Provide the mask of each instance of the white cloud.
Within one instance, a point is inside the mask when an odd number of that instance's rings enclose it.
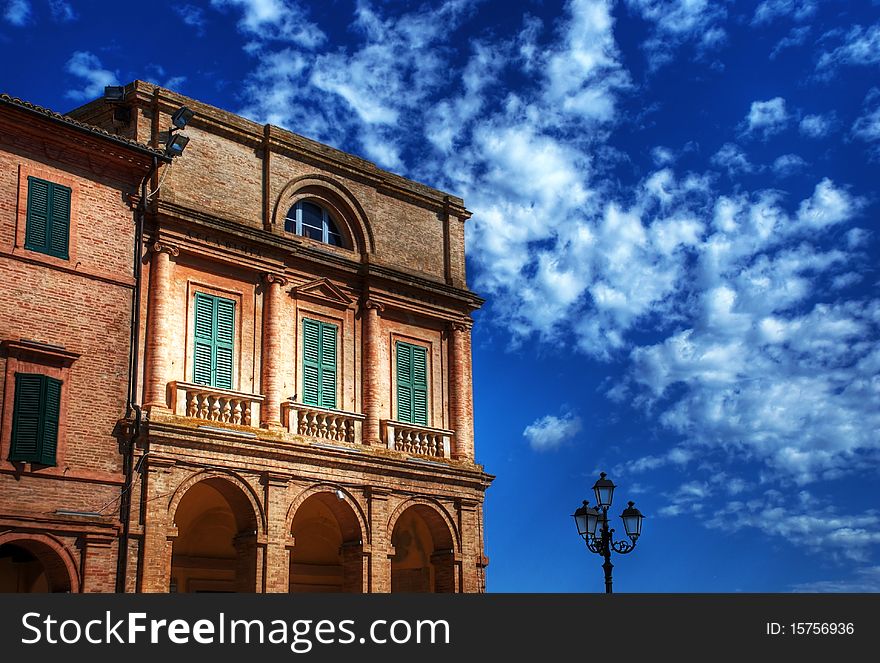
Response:
[[[828,135],[832,127],[832,119],[826,116],[815,114],[817,115],[808,115],[801,119],[799,126],[801,134],[813,138],[821,138]]]
[[[876,512],[869,511],[861,514],[840,514],[836,509],[822,504],[807,494],[802,494],[799,501],[788,500],[775,491],[768,491],[756,499],[729,502],[726,506],[715,512],[706,525],[711,528],[732,532],[743,530],[755,530],[755,534],[772,535],[784,539],[792,545],[824,553],[839,560],[862,561],[869,560],[872,547],[880,543],[880,519]],[[869,570],[869,575],[873,578],[874,572]]]
[[[97,56],[89,52],[83,51],[77,51],[72,54],[65,67],[69,73],[84,80],[84,86],[79,89],[71,89],[66,92],[65,96],[76,101],[85,101],[103,96],[105,86],[118,85],[118,78],[116,73],[104,68]]]
[[[780,40],[774,47],[769,56],[771,60],[775,59],[784,50],[802,45],[811,31],[811,27],[807,25],[792,28],[788,35]]]
[[[180,18],[184,24],[194,28],[197,35],[204,36],[207,22],[203,8],[193,5],[187,4],[173,5],[173,10]]]
[[[29,0],[8,0],[4,14],[5,20],[15,26],[24,26],[30,21],[32,8]]]
[[[545,451],[557,449],[567,441],[575,437],[582,430],[582,423],[580,418],[570,413],[566,413],[559,417],[552,415],[547,415],[538,419],[524,429],[523,434],[527,439],[532,449],[536,451]]]
[[[804,20],[812,16],[816,12],[817,6],[817,0],[764,0],[756,9],[752,22],[753,25],[761,25],[768,24],[781,17],[789,16],[795,20],[800,21]]]
[[[775,159],[771,167],[772,171],[779,177],[789,177],[803,170],[807,165],[803,158],[794,154],[785,154]]]
[[[724,43],[727,36],[721,24],[727,16],[726,8],[722,4],[708,0],[625,0],[629,9],[654,25],[652,33],[643,46],[647,54],[650,68],[657,69],[671,61],[676,50],[688,42],[694,44],[698,54],[702,55]]]
[[[853,577],[846,579],[823,580],[797,584],[792,587],[792,591],[810,593],[880,593],[880,566],[871,566],[857,569]]]
[[[785,105],[785,100],[780,96],[767,101],[756,101],[751,104],[749,113],[746,118],[746,133],[759,132],[765,137],[782,131],[787,124],[789,117]]]
[[[852,128],[852,134],[856,137],[867,142],[872,142],[880,140],[880,89],[876,88],[872,88],[867,95],[865,102],[865,111],[855,122]]]
[[[53,19],[59,22],[69,22],[75,20],[77,16],[71,4],[65,0],[49,0],[49,6]]]
[[[306,10],[295,0],[211,0],[211,6],[220,10],[239,9],[243,14],[237,26],[245,34],[262,41],[269,40],[292,42],[305,49],[314,50],[325,42],[327,36],[316,24],[308,20]]]
[[[725,143],[711,159],[711,163],[726,170],[731,177],[742,172],[748,173],[754,170],[753,166],[749,161],[746,155],[738,145],[731,143]]]
[[[850,219],[858,204],[845,190],[836,187],[830,179],[825,178],[817,185],[811,198],[803,201],[798,210],[798,221],[812,228],[820,228]]]
[[[834,75],[837,68],[843,65],[854,66],[868,66],[880,64],[880,22],[864,29],[861,25],[854,25],[842,38],[843,43],[833,50],[824,52],[819,56],[816,68],[819,76],[829,77]]]

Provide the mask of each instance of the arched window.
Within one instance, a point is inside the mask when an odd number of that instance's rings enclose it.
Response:
[[[344,246],[342,236],[332,218],[325,208],[308,201],[299,201],[289,211],[285,221],[285,231],[289,232],[335,246]]]

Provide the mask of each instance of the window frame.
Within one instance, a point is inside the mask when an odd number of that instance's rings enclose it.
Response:
[[[70,396],[72,365],[80,358],[80,354],[61,347],[23,340],[5,340],[0,343],[0,356],[6,356],[5,379],[3,393],[2,422],[0,426],[0,468],[19,470],[23,468],[53,475],[61,475],[66,468],[66,443],[67,415]],[[60,396],[54,465],[47,465],[37,460],[10,460],[13,443],[13,427],[15,415],[16,385],[16,374],[40,375],[60,382]]]
[[[82,182],[65,171],[25,161],[18,164],[18,172],[15,231],[15,236],[12,254],[63,269],[71,269],[80,262],[79,251],[78,225],[80,214],[80,196]],[[29,177],[70,189],[70,201],[67,234],[67,257],[60,257],[55,253],[47,252],[33,246],[27,237],[28,215]],[[104,273],[91,271],[84,265],[80,264],[76,270],[85,273],[97,273],[107,277]]]
[[[339,248],[347,248],[344,236],[339,229],[339,225],[334,219],[326,207],[311,199],[300,199],[293,204],[285,217],[284,228],[286,232],[291,232],[301,237]],[[310,204],[322,211],[322,239],[318,240],[303,233],[302,205]],[[334,235],[338,240],[338,244],[334,244],[329,241],[330,235]],[[293,230],[289,229],[288,224],[293,224]],[[311,228],[317,228],[309,224],[304,224]],[[330,230],[331,225],[334,230]]]

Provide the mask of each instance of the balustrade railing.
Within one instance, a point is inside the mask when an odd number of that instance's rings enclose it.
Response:
[[[173,402],[172,411],[179,415],[213,422],[247,426],[258,426],[260,422],[260,405],[265,396],[240,392],[180,381],[170,383]]]
[[[392,420],[384,420],[383,424],[385,435],[385,440],[389,449],[400,451],[413,455],[430,457],[451,458],[451,448],[454,432],[450,430],[432,428],[410,424]]]
[[[282,404],[282,419],[286,424],[290,433],[332,442],[343,442],[353,444],[360,443],[362,439],[361,427],[364,415],[338,410],[310,406],[299,403],[289,401]]]

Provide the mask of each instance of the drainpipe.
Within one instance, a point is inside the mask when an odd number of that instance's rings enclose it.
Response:
[[[137,401],[137,385],[141,299],[142,249],[143,233],[147,202],[147,186],[158,170],[158,156],[153,156],[150,172],[142,179],[140,200],[138,207],[133,253],[135,282],[133,295],[131,319],[128,392],[126,406],[126,419],[130,419],[134,416],[129,435],[124,442],[123,469],[125,478],[120,501],[120,512],[122,520],[123,530],[118,549],[116,593],[125,593],[127,569],[131,511],[131,490],[134,478],[134,453],[135,445],[140,433],[142,418],[142,410]]]

